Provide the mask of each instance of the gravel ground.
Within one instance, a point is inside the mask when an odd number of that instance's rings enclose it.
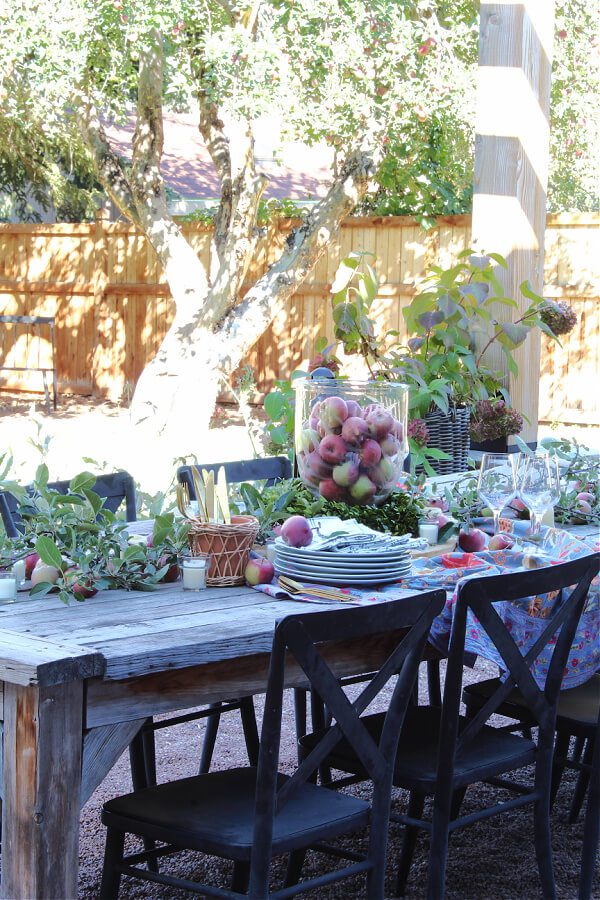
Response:
[[[531,806],[503,816],[498,816],[456,833],[451,842],[447,872],[447,900],[529,900],[541,896],[533,845]],[[106,800],[130,790],[129,760],[126,752],[84,808],[81,821],[79,898],[97,898],[99,889],[104,843],[104,830],[100,823],[101,806]],[[553,812],[553,843],[557,896],[563,900],[576,897],[581,853],[583,816],[573,827],[568,824],[568,807],[574,783],[574,773],[566,771]],[[197,722],[157,732],[158,780],[165,781],[194,774],[198,762],[203,725]],[[231,869],[230,863],[187,852],[162,862],[163,871],[189,878],[205,880],[227,887]],[[242,733],[238,713],[232,713],[223,718],[216,747],[213,768],[224,769],[246,763]],[[120,894],[121,900],[140,900],[144,898],[179,898],[191,895],[164,886],[123,879]],[[408,887],[408,899],[426,896],[427,840],[421,837],[418,844]],[[284,731],[282,736],[281,769],[291,771],[295,759],[292,698],[289,691],[286,697]],[[312,893],[322,899],[365,897],[365,879],[358,878]],[[396,861],[401,843],[401,826],[391,825],[388,858],[388,882],[391,898]],[[499,792],[492,788],[477,785],[466,794],[463,812],[473,811]],[[328,860],[310,853],[305,869],[306,875],[327,870]],[[480,679],[494,673],[491,666],[479,663],[475,670],[467,675],[466,680]],[[407,797],[404,792],[396,790],[393,805],[394,809],[405,810]],[[350,839],[352,847],[364,846],[365,834],[359,834]],[[361,796],[368,796],[367,787],[359,786],[351,789]],[[282,863],[274,865],[274,880],[283,873]],[[420,689],[422,697],[427,695],[422,671]],[[600,898],[600,871],[596,887]]]

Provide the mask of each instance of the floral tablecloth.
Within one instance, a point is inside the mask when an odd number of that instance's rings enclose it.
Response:
[[[376,589],[352,589],[352,600],[360,605],[400,598],[406,590],[444,588],[449,594],[444,610],[434,621],[429,640],[442,653],[446,654],[451,636],[457,586],[462,579],[497,574],[522,569],[525,555],[538,552],[525,545],[525,548],[469,554],[458,552],[431,558],[414,560],[411,574],[399,582]],[[600,667],[600,585],[597,577],[593,583],[573,643],[562,684],[563,689],[574,687],[588,680]],[[521,601],[497,603],[496,608],[523,653],[534,643],[554,611],[557,593],[532,596]],[[597,536],[581,540],[560,529],[543,529],[544,546],[553,564],[578,558],[600,548]],[[471,614],[467,624],[466,652],[500,663],[496,648]],[[532,673],[540,685],[544,683],[552,651],[548,648],[538,656],[532,667]],[[287,596],[276,583],[257,586],[258,590],[277,597]],[[526,523],[512,522],[504,530],[514,530],[517,536]]]

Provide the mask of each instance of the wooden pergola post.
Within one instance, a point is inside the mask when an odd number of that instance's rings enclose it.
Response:
[[[554,0],[524,0],[520,2],[481,3],[473,213],[473,246],[480,250],[501,253],[508,261],[508,272],[499,267],[497,273],[507,293],[525,309],[529,302],[519,294],[519,285],[527,279],[537,293],[543,289],[544,240],[549,149],[549,110],[554,17]],[[528,420],[522,434],[523,439],[530,442],[537,439],[538,403],[541,341],[539,332],[531,334],[515,354],[520,375],[509,384],[513,404]],[[506,369],[499,350],[487,359],[493,367]],[[497,313],[499,320],[507,320],[511,313],[502,306]]]

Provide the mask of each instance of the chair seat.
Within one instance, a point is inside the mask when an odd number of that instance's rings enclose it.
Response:
[[[407,713],[399,744],[393,781],[396,786],[426,794],[433,793],[436,777],[438,750],[440,735],[440,709],[436,707],[411,707]],[[456,758],[454,784],[458,787],[529,764],[535,760],[536,746],[531,740],[485,725],[475,739],[465,750],[458,753]],[[327,764],[331,767],[359,775],[364,774],[360,762],[343,737],[327,759]],[[370,734],[377,740],[381,731],[384,715],[376,714],[362,719]],[[315,746],[323,733],[315,732],[300,739],[300,747],[305,753]],[[459,729],[464,728],[468,721],[465,717],[459,717]]]
[[[102,820],[105,825],[118,830],[231,859],[249,860],[253,838],[256,780],[256,769],[245,767],[182,779],[131,793],[107,802],[103,809]],[[364,801],[308,783],[300,787],[274,820],[273,854],[284,853],[324,838],[323,823],[330,823],[328,838],[368,824],[370,805]],[[278,788],[289,777],[280,773],[278,777]]]
[[[593,733],[596,727],[600,705],[600,674],[596,674],[590,679],[580,686],[559,692],[557,711],[557,728],[569,728],[574,735],[580,733],[584,735],[586,731]],[[492,695],[501,682],[496,678],[473,683],[464,689],[464,695],[484,701]],[[519,707],[512,712],[519,713],[521,709],[526,712],[528,707],[519,691],[513,690],[507,699],[498,710],[502,714],[511,714],[511,707]]]

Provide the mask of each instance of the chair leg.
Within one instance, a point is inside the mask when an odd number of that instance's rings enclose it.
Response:
[[[558,731],[556,738],[554,752],[554,760],[552,770],[552,775],[550,797],[551,806],[553,805],[558,791],[565,767],[565,760],[568,754],[570,739],[570,733],[563,731]]]
[[[449,826],[454,794],[449,788],[447,791],[435,797],[430,848],[428,872],[428,883],[427,896],[428,900],[439,900],[445,896],[445,880],[449,835]]]
[[[426,664],[427,666],[427,675],[429,702],[431,706],[441,707],[442,703],[441,692],[440,669],[440,664],[439,660],[428,660]]]
[[[324,704],[321,698],[315,690],[311,690],[310,694],[311,706],[311,722],[313,731],[318,731],[324,729],[327,723],[327,715]],[[325,784],[331,782],[331,771],[329,767],[323,765],[319,767],[319,776],[321,783]]]
[[[146,777],[147,784],[154,787],[157,783],[156,760],[156,752],[154,731],[150,728],[146,728],[141,731]]]
[[[118,896],[121,878],[121,873],[115,868],[123,860],[125,834],[114,829],[108,828],[106,842],[103,870],[99,896],[99,900],[115,900]]]
[[[300,688],[293,689],[294,707],[295,729],[297,741],[307,733],[307,691]],[[301,757],[300,748],[298,744],[297,749],[298,764],[301,762]]]
[[[595,867],[597,859],[597,853],[600,840],[600,816],[598,812],[600,805],[600,737],[598,733],[594,742],[594,750],[591,762],[592,767],[586,813],[584,823],[581,869],[578,900],[591,900]]]
[[[240,705],[240,712],[244,734],[247,753],[250,765],[255,767],[258,765],[259,747],[259,739],[255,711],[253,703],[253,697],[242,698]]]
[[[232,891],[242,894],[246,894],[248,890],[249,877],[250,873],[250,867],[249,863],[235,860],[233,873],[230,886]]]
[[[541,796],[534,804],[534,843],[540,878],[543,900],[553,900],[556,896],[552,852],[550,813],[551,805],[551,785],[553,773],[553,754],[551,745],[547,750],[538,750],[538,758],[536,766],[535,789],[541,792]],[[541,728],[540,729],[540,742],[542,741]]]
[[[589,770],[583,770],[579,772],[572,798],[569,813],[569,824],[574,824],[577,820],[583,804],[587,790],[590,778]],[[583,753],[582,763],[587,766],[591,767],[594,749],[594,740],[591,738],[588,740]]]
[[[141,732],[140,731],[132,740],[129,746],[130,766],[131,770],[132,786],[134,791],[146,788],[148,785],[146,768],[144,756],[144,746]]]
[[[289,887],[298,883],[299,882],[307,851],[306,849],[301,849],[290,853],[288,860],[284,883],[284,887]]]
[[[398,870],[396,884],[396,896],[401,897],[405,895],[407,882],[419,831],[419,827],[406,825]],[[414,818],[420,818],[423,813],[425,799],[424,795],[415,792],[411,792],[409,802],[408,811],[408,815]]]
[[[220,713],[221,703],[213,703],[208,707],[212,712],[207,718],[199,768],[199,774],[207,774],[210,768],[220,721]]]
[[[155,756],[154,733],[149,727],[146,731],[140,730],[130,743],[129,747],[130,763],[133,790],[137,791],[156,784],[156,773]],[[155,872],[159,871],[158,863],[156,858],[148,858],[147,865],[149,870]],[[155,842],[148,838],[144,838],[143,843],[145,851],[150,852],[155,849]],[[152,718],[146,720],[146,725],[152,725]]]

